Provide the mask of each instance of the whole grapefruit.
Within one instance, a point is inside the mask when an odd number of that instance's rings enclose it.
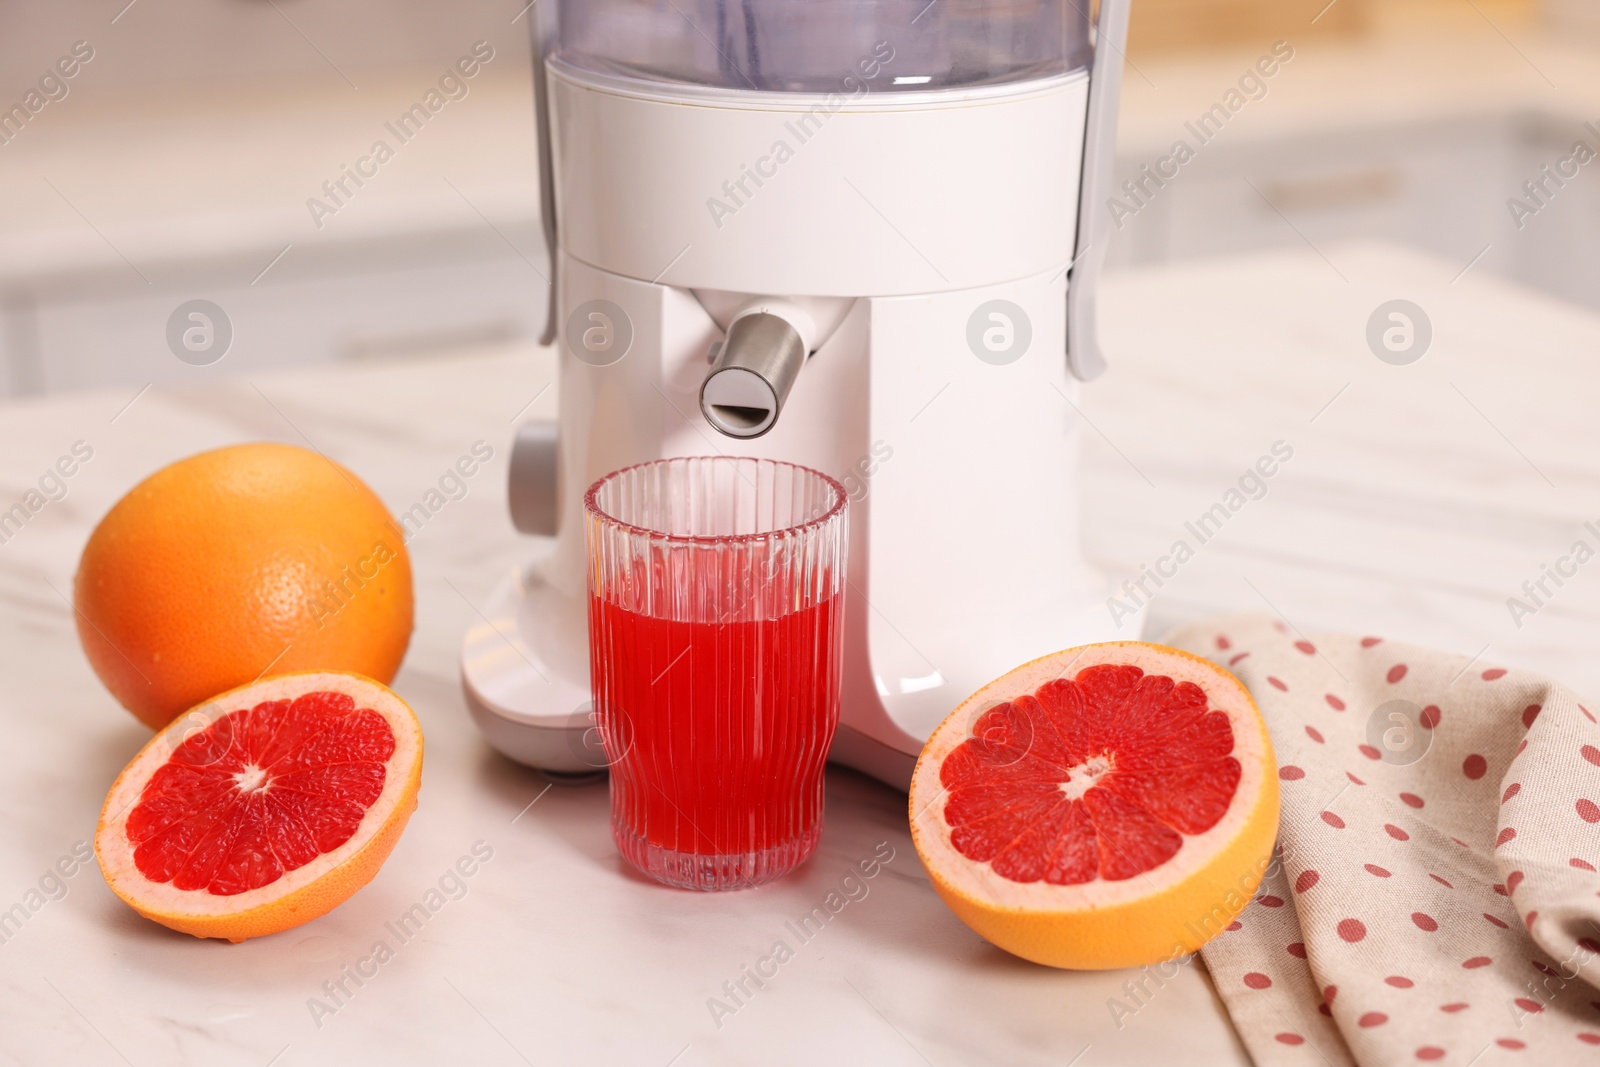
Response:
[[[109,511],[87,540],[73,587],[78,632],[89,661],[110,692],[142,722],[158,730],[183,711],[219,693],[251,683],[265,674],[313,670],[352,671],[388,684],[407,650],[413,623],[412,576],[403,534],[376,495],[345,468],[314,452],[282,443],[251,443],[201,453],[168,466],[139,483]]]

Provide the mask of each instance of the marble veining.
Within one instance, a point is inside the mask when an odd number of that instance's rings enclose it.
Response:
[[[95,451],[67,488],[0,548],[0,912],[20,902],[28,916],[0,942],[0,1021],[6,1058],[22,1063],[480,1063],[795,1064],[816,1062],[1098,1064],[1246,1062],[1198,965],[1187,967],[1118,1028],[1106,1004],[1133,975],[1054,973],[1005,956],[964,929],[932,894],[908,839],[903,796],[848,771],[829,770],[827,828],[817,855],[792,877],[754,891],[713,897],[663,889],[627,870],[609,840],[604,783],[556,785],[495,755],[471,728],[455,673],[458,642],[493,583],[530,550],[506,517],[503,486],[514,415],[552,379],[550,351],[513,346],[388,367],[310,369],[232,381],[198,368],[178,387],[64,395],[0,406],[0,510],[21,498],[49,463],[82,439]],[[1109,374],[1082,392],[1088,418],[1081,497],[1089,554],[1119,579],[1151,563],[1276,440],[1295,455],[1150,601],[1152,634],[1182,620],[1239,609],[1278,613],[1294,627],[1379,633],[1547,671],[1581,691],[1600,692],[1600,567],[1582,570],[1518,629],[1504,603],[1600,516],[1600,465],[1591,443],[1600,319],[1496,280],[1396,248],[1362,243],[1109,276],[1101,301]],[[254,437],[309,443],[360,473],[395,511],[410,507],[475,440],[489,443],[496,457],[412,539],[419,622],[397,689],[417,707],[429,744],[418,813],[380,876],[342,908],[302,929],[236,946],[188,939],[142,920],[111,896],[91,864],[29,911],[27,894],[77,842],[89,841],[109,782],[149,735],[102,690],[78,649],[67,600],[77,555],[95,519],[141,476],[185,454]],[[1363,341],[1371,309],[1398,295],[1422,304],[1435,324],[1433,350],[1409,368],[1380,364]],[[440,875],[476,847],[494,856],[402,944],[387,925],[439,884]],[[790,928],[838,889],[842,875],[879,851],[892,856],[860,894],[804,942]],[[727,1013],[708,1006],[783,939],[793,956]],[[554,414],[553,388],[522,417]],[[364,965],[384,940],[391,958]]]

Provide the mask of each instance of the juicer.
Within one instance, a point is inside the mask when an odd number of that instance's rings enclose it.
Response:
[[[833,475],[851,495],[841,722],[830,757],[904,789],[931,730],[979,686],[1029,659],[1076,644],[1139,636],[1138,619],[1112,619],[1106,581],[1082,559],[1078,542],[1079,384],[1103,370],[1093,321],[1095,280],[1107,241],[1107,200],[1129,0],[1104,0],[1092,26],[1086,0],[546,0],[532,9],[544,224],[554,278],[547,332],[559,352],[559,419],[520,427],[510,462],[510,508],[517,529],[540,538],[535,558],[502,581],[462,645],[462,674],[470,712],[491,743],[510,758],[555,773],[605,769],[590,698],[583,493],[607,472],[660,457],[725,454],[789,460]]]

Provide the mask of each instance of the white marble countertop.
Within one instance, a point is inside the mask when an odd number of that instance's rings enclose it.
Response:
[[[1169,549],[1187,521],[1217,501],[1245,468],[1280,438],[1296,449],[1264,499],[1247,505],[1158,595],[1152,606],[1151,633],[1217,611],[1276,610],[1297,628],[1371,632],[1551,673],[1578,691],[1600,695],[1600,575],[1581,569],[1518,626],[1506,603],[1581,538],[1600,549],[1584,522],[1600,521],[1600,466],[1593,413],[1599,390],[1600,316],[1473,269],[1393,246],[1363,242],[1189,264],[1111,277],[1102,296],[1103,341],[1114,371],[1084,391],[1086,410],[1104,436],[1090,435],[1085,497],[1087,551],[1112,573],[1133,572]],[[1413,300],[1431,319],[1433,342],[1423,359],[1407,367],[1381,363],[1366,345],[1367,321],[1378,306],[1393,299]]]
[[[608,837],[605,785],[558,786],[493,754],[469,724],[457,682],[457,643],[494,581],[528,552],[505,518],[503,479],[513,417],[551,381],[550,352],[525,346],[386,368],[298,371],[233,382],[196,367],[183,387],[60,396],[0,406],[0,505],[8,506],[78,439],[95,455],[0,554],[0,912],[27,901],[45,873],[91,836],[105,789],[148,734],[101,689],[79,651],[65,594],[88,529],[122,492],[156,467],[201,449],[248,439],[307,440],[362,474],[396,511],[409,507],[478,438],[498,455],[411,543],[418,584],[418,628],[396,688],[416,706],[429,740],[420,809],[376,881],[335,912],[300,929],[236,946],[175,935],[136,916],[109,893],[91,863],[0,942],[0,1060],[25,1064],[622,1063],[657,1065],[839,1062],[1038,1065],[1244,1062],[1244,1055],[1199,967],[1189,967],[1119,1030],[1106,1006],[1128,975],[1052,972],[1003,955],[966,930],[933,895],[908,840],[903,796],[848,771],[829,770],[828,824],[819,853],[794,876],[760,890],[711,897],[663,889],[625,870]],[[1582,691],[1600,692],[1600,573],[1582,572],[1518,630],[1503,602],[1600,518],[1600,464],[1592,445],[1600,319],[1491,279],[1393,247],[1345,245],[1107,278],[1102,313],[1111,374],[1083,391],[1088,430],[1082,500],[1089,553],[1114,573],[1151,561],[1278,439],[1292,444],[1294,459],[1162,590],[1152,606],[1152,630],[1220,610],[1280,610],[1294,626],[1377,632],[1549,671]],[[715,1024],[706,1001],[753,963],[883,841],[895,854],[881,873],[736,1014]],[[387,927],[480,840],[494,857],[334,1013],[315,1018],[308,1002],[391,933]],[[1362,339],[1370,310],[1397,295],[1422,304],[1435,325],[1432,351],[1408,368],[1380,364]],[[523,415],[552,413],[553,389]]]

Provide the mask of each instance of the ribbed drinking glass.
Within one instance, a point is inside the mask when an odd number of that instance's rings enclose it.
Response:
[[[772,460],[732,457],[690,457],[655,461],[614,472],[592,485],[585,498],[589,564],[591,679],[598,728],[609,762],[613,835],[624,858],[661,882],[693,889],[739,889],[780,877],[811,855],[822,828],[824,762],[838,722],[847,536],[847,495],[836,480],[804,467]]]

